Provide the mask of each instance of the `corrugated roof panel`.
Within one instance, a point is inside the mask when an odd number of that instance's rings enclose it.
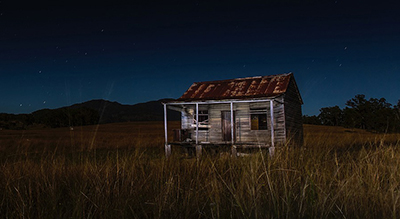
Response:
[[[259,83],[258,80],[252,80],[247,82],[251,85],[248,88],[246,92],[246,96],[250,96],[254,94],[255,93],[256,93]]]
[[[292,77],[292,73],[287,74],[277,75],[270,76],[242,78],[229,80],[216,81],[202,82],[194,83],[178,100],[182,101],[195,100],[230,99],[236,99],[256,97],[276,96],[285,92],[289,84],[290,78]]]
[[[268,94],[268,92],[267,91],[269,86],[271,82],[271,79],[269,78],[263,78],[260,82],[258,89],[258,91],[253,95],[264,94]]]

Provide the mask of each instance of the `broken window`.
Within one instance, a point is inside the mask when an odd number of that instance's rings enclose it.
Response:
[[[250,109],[251,126],[251,130],[266,130],[268,129],[267,120],[267,109],[265,108],[252,108],[254,109]]]
[[[208,110],[199,110],[198,118],[199,130],[208,130],[209,128],[209,117]],[[196,125],[196,115],[194,115],[194,125]]]

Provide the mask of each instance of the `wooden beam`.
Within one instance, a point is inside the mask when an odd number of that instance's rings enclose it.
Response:
[[[271,122],[270,120],[271,132],[271,147],[272,147],[276,146],[274,144],[274,111],[273,100],[270,100],[270,118]]]
[[[230,106],[231,116],[230,121],[231,119],[231,142],[233,146],[234,143],[234,123],[233,108],[233,102],[230,102]]]
[[[269,152],[269,154],[272,158],[274,156],[275,152],[275,147],[270,147],[268,148]]]
[[[196,145],[195,147],[197,160],[198,159],[201,157],[202,153],[202,145]]]
[[[167,123],[167,108],[166,104],[162,104],[164,105],[164,128],[165,140],[165,144],[169,143],[168,142]]]
[[[237,156],[237,146],[236,145],[232,145],[231,147],[231,151],[232,157],[236,158]]]
[[[231,102],[236,103],[249,103],[264,102],[268,102],[278,97],[279,96],[271,98],[265,99],[245,100],[219,100],[221,101],[212,100],[200,102],[172,102],[166,104],[168,105],[187,105],[204,104],[226,104]]]
[[[178,107],[171,105],[169,105],[168,108],[169,109],[183,113],[184,112],[184,108],[182,107]]]
[[[198,103],[196,103],[196,146],[198,143],[198,133],[199,123],[198,118],[199,110]]]
[[[171,152],[171,147],[172,146],[168,145],[168,135],[167,118],[167,106],[166,104],[162,104],[164,105],[164,126],[165,142],[165,154],[167,159],[170,156]]]

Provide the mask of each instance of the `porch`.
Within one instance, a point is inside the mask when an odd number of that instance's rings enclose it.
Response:
[[[275,142],[274,103],[280,104],[280,101],[272,98],[268,99],[233,100],[217,101],[183,102],[176,102],[164,103],[165,148],[167,158],[171,152],[171,146],[176,146],[188,151],[194,151],[198,157],[202,150],[231,151],[234,155],[239,150],[250,150],[264,148],[274,148]],[[167,119],[167,109],[172,109],[181,112],[182,116],[181,123],[181,129],[173,130],[173,141],[168,140],[168,136]],[[249,118],[257,117],[265,119],[264,126],[254,125],[254,120]],[[250,106],[257,106],[255,110]],[[264,107],[262,110],[259,106]],[[268,126],[266,126],[267,122],[268,119]]]

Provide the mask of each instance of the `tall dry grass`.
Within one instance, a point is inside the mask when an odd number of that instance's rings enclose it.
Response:
[[[93,144],[93,139],[95,127],[87,128],[79,137],[79,130],[74,136],[67,130],[48,130],[48,132],[61,132],[48,137],[41,131],[36,133],[37,139],[28,141],[24,140],[26,136],[32,137],[36,131],[27,131],[24,135],[10,132],[0,135],[2,151],[0,163],[0,214],[5,218],[222,218],[398,218],[400,207],[400,147],[398,135],[381,135],[355,130],[317,126],[305,126],[305,145],[301,148],[279,148],[271,159],[263,150],[250,156],[234,159],[227,155],[216,156],[206,155],[200,159],[190,158],[176,152],[167,161],[162,154],[162,126],[141,124],[122,125],[98,127]],[[3,143],[13,143],[17,145],[4,146]],[[118,131],[123,125],[126,131]],[[64,140],[63,133],[69,140]]]

